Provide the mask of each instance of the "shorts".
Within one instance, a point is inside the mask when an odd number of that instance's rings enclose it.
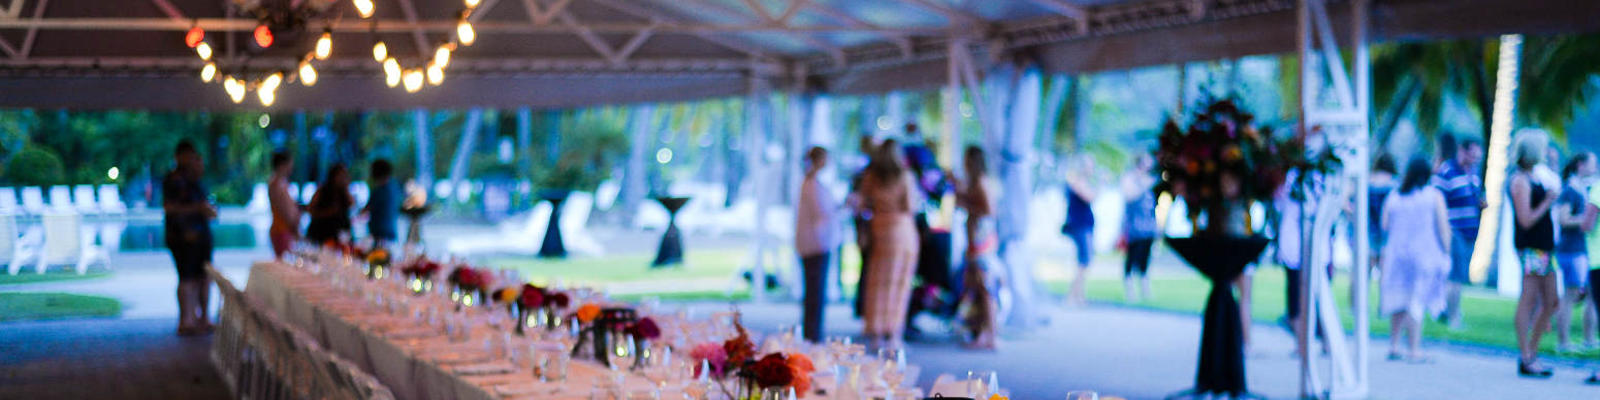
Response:
[[[167,244],[174,260],[174,264],[180,281],[188,281],[206,279],[206,266],[211,263],[213,250],[211,238],[206,234],[203,238],[188,241],[169,238]]]
[[[1582,252],[1576,252],[1566,253],[1556,253],[1556,259],[1561,271],[1562,280],[1563,287],[1570,289],[1581,289],[1587,286],[1587,280],[1588,258],[1586,253]]]
[[[1067,235],[1074,243],[1076,250],[1076,255],[1079,268],[1088,268],[1091,260],[1092,252],[1092,235],[1093,231],[1092,228],[1082,228],[1070,230]]]
[[[1518,256],[1522,266],[1524,275],[1548,276],[1556,270],[1552,259],[1552,255],[1548,251],[1537,249],[1518,249]]]
[[[1130,277],[1135,275],[1142,276],[1146,276],[1149,266],[1154,239],[1147,238],[1145,239],[1139,239],[1129,240],[1127,244],[1127,251],[1124,268],[1125,277]]]
[[[1449,276],[1450,282],[1466,285],[1471,284],[1471,276],[1470,265],[1475,243],[1473,241],[1474,238],[1468,238],[1458,232],[1452,234],[1452,245],[1450,249],[1451,265]]]

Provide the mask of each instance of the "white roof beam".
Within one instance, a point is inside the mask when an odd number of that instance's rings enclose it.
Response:
[[[10,18],[18,18],[21,12],[22,0],[11,0],[9,7],[0,7],[0,13]]]
[[[17,52],[20,58],[25,58],[30,55],[37,36],[38,28],[29,28],[26,32],[22,42],[21,47]],[[32,16],[33,21],[37,21],[41,20],[50,0],[39,0]]]
[[[813,36],[801,33],[792,36],[829,56],[836,64],[843,65],[846,61],[843,49],[837,46],[819,39]],[[735,18],[747,19],[749,17],[735,10],[725,7],[720,4],[703,0],[678,0],[696,5],[703,10],[707,10]],[[756,12],[764,14],[767,12],[752,0],[746,2],[756,8]],[[793,27],[785,26],[776,26],[781,29],[788,30]],[[778,24],[775,19],[768,23]],[[796,5],[791,4],[791,8]]]
[[[469,22],[476,23],[488,14],[497,4],[499,0],[482,0],[478,7],[476,7],[468,17]]]
[[[932,12],[939,14],[949,20],[952,26],[963,26],[980,25],[985,23],[983,19],[964,11],[953,8],[947,5],[928,0],[894,0],[903,3],[914,5]]]
[[[852,15],[828,6],[805,0],[805,4],[812,10],[847,26],[868,29],[881,29],[878,25],[859,19]],[[878,34],[891,42],[899,48],[903,56],[909,58],[913,53],[913,47],[910,38],[905,35],[880,32]]]
[[[414,28],[410,30],[419,54],[424,55],[431,54],[432,48],[427,39],[423,29],[418,28]],[[401,10],[407,22],[415,25],[419,19],[412,0],[399,0]]]
[[[857,27],[829,25],[779,26],[746,23],[726,24],[714,24],[673,21],[663,17],[660,22],[591,22],[584,25],[597,33],[635,33],[651,26],[658,33],[709,34],[732,33],[834,33],[853,32],[937,36],[950,34],[950,30],[945,28],[891,27]],[[43,30],[106,31],[185,31],[194,26],[198,26],[210,32],[247,32],[255,28],[257,22],[247,19],[200,18],[180,21],[164,18],[44,18],[36,21],[27,19],[0,19],[0,29],[25,29],[36,27]],[[413,22],[400,20],[350,21],[334,22],[328,26],[336,32],[355,32],[406,33],[411,31],[453,33],[457,23],[453,18],[425,20]],[[568,32],[567,27],[556,25],[534,25],[527,22],[485,21],[472,25],[480,33],[533,33]],[[622,0],[587,0],[598,3]]]
[[[1065,16],[1074,20],[1082,22],[1087,20],[1089,13],[1082,7],[1064,0],[1027,0],[1027,1],[1061,15]]]
[[[529,15],[531,21],[536,25],[545,25],[550,24],[552,20],[565,11],[572,0],[556,0],[548,6],[541,5],[539,0],[523,0],[526,11]]]

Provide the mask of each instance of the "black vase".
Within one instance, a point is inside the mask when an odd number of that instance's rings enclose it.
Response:
[[[549,201],[552,206],[547,228],[538,254],[539,258],[565,258],[567,254],[562,237],[560,227],[561,207],[570,194],[569,190],[546,189],[539,191],[539,196],[542,200]]]
[[[1212,285],[1204,310],[1202,333],[1194,392],[1200,394],[1226,394],[1235,398],[1248,393],[1245,372],[1242,331],[1242,318],[1238,304],[1232,292],[1232,283],[1240,276],[1247,265],[1257,260],[1269,242],[1267,238],[1257,235],[1248,237],[1206,236],[1167,239],[1168,246],[1210,281]]]

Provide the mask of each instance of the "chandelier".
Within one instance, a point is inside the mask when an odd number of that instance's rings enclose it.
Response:
[[[248,67],[249,55],[243,60],[228,60],[236,65],[219,65],[212,46],[206,39],[206,32],[197,24],[184,34],[184,43],[191,48],[204,63],[200,70],[200,78],[207,83],[219,82],[231,101],[238,104],[253,90],[262,106],[270,106],[275,102],[277,90],[286,82],[297,82],[309,88],[317,83],[317,64],[331,56],[333,27],[344,11],[334,6],[340,1],[311,1],[235,0],[245,14],[258,21],[250,36],[255,48],[263,50],[277,46],[293,46],[311,37],[305,33],[320,25],[320,34],[316,35],[309,51],[300,57],[298,67],[292,70],[253,70]],[[425,85],[440,86],[444,79],[444,69],[448,66],[452,53],[460,47],[470,46],[475,42],[476,34],[468,18],[482,0],[463,0],[464,8],[458,13],[455,33],[450,41],[437,46],[431,55],[421,55],[411,66],[404,66],[399,58],[389,52],[386,44],[376,38],[375,3],[371,0],[350,0],[361,19],[372,20],[374,40],[372,51],[373,60],[383,69],[385,85],[392,88],[399,87],[409,93],[419,92]]]

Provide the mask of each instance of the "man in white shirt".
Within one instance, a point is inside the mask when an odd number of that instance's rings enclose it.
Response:
[[[817,342],[821,340],[823,316],[826,297],[826,283],[832,251],[838,247],[839,233],[837,214],[841,206],[832,193],[819,182],[818,175],[826,164],[828,156],[825,149],[813,146],[806,155],[806,168],[796,212],[795,249],[802,262],[804,282],[802,329],[806,341]]]

